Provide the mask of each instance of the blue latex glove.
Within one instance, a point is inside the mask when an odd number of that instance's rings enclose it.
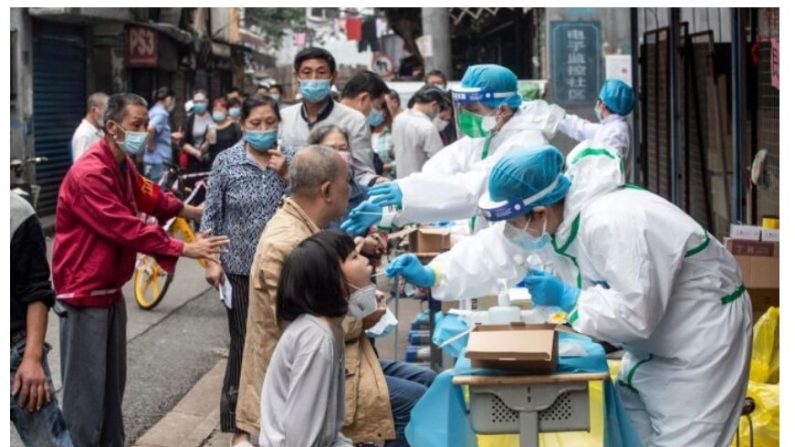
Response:
[[[372,202],[383,207],[392,205],[391,206],[402,207],[402,192],[396,182],[388,182],[373,186],[368,191],[368,196]]]
[[[364,201],[352,210],[345,221],[341,224],[340,229],[353,236],[362,235],[373,225],[377,223],[381,220],[382,212],[382,208],[368,201]]]
[[[430,288],[436,283],[436,275],[432,269],[422,264],[415,254],[404,254],[399,256],[389,263],[385,270],[386,274],[390,279],[398,275],[403,276],[407,282],[420,287]]]
[[[524,286],[528,288],[534,304],[545,306],[557,306],[568,312],[573,309],[577,301],[580,291],[578,288],[569,286],[556,277],[544,271],[537,269],[532,269],[525,277],[523,281]]]

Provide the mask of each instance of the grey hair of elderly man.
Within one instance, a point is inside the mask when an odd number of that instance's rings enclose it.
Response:
[[[299,150],[291,162],[289,170],[290,185],[292,193],[291,198],[302,208],[318,227],[323,228],[346,213],[350,191],[348,180],[348,166],[345,160],[333,149],[327,146],[319,145],[310,145]]]

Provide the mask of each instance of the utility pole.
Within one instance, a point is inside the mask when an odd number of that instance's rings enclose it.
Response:
[[[432,8],[422,8],[422,25],[423,35],[431,35],[432,46],[433,57],[424,57],[424,64],[426,73],[434,69],[442,71],[448,79],[451,79],[452,73],[451,44],[450,23],[448,8],[438,7]]]

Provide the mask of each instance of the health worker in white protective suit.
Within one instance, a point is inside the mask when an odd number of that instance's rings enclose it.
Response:
[[[631,173],[634,163],[630,139],[629,124],[626,117],[632,112],[636,101],[635,91],[626,83],[618,79],[607,79],[603,83],[594,107],[594,111],[597,123],[592,122],[572,114],[567,114],[559,124],[559,131],[580,142],[587,140],[599,147],[611,147],[620,153],[627,169],[627,180],[631,179]]]
[[[569,155],[567,174],[561,174],[563,158],[555,148],[549,146],[514,152],[496,163],[489,178],[488,191],[479,204],[488,219],[504,221],[463,241],[425,267],[412,255],[402,255],[387,266],[388,276],[402,275],[411,283],[431,288],[434,298],[456,299],[486,290],[486,281],[505,277],[501,263],[509,263],[508,245],[525,254],[537,250],[547,260],[551,249],[569,268],[559,268],[561,279],[541,269],[531,269],[523,281],[536,305],[559,306],[569,312],[568,323],[577,331],[626,349],[617,381],[620,397],[644,446],[727,446],[739,420],[748,380],[752,326],[751,304],[732,254],[682,210],[657,195],[634,187],[624,186],[620,160],[611,149],[583,148]],[[562,198],[560,194],[570,178],[571,186]]]
[[[516,75],[507,68],[497,65],[486,64],[470,66],[463,76],[460,86],[452,91],[458,133],[461,138],[438,152],[425,163],[422,170],[399,180],[374,186],[369,191],[370,199],[351,211],[342,229],[352,234],[361,234],[374,224],[384,227],[401,226],[411,223],[427,223],[444,220],[469,219],[477,215],[477,201],[484,191],[489,171],[496,161],[516,149],[544,144],[556,133],[558,124],[566,113],[562,108],[540,101],[521,102]],[[393,206],[398,212],[382,211],[382,207]],[[473,227],[485,227],[486,222],[481,219]]]

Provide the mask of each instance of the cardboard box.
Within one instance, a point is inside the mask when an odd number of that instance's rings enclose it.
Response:
[[[742,274],[743,281],[747,289],[778,289],[780,284],[779,271],[779,242],[749,241],[745,240],[725,239],[725,245],[729,252],[733,254]]]
[[[779,242],[779,229],[765,229],[763,228],[761,232],[761,237],[762,241],[771,242]]]
[[[473,367],[520,371],[529,373],[550,374],[555,372],[558,361],[558,338],[555,325],[548,324],[536,325],[529,325],[522,323],[513,323],[509,325],[480,325],[475,327],[470,334],[465,356],[471,360]]]
[[[423,260],[428,261],[439,254],[451,248],[451,234],[449,229],[433,228],[419,228],[409,234],[409,250]]]
[[[730,253],[736,256],[755,256],[778,257],[778,248],[779,244],[776,242],[770,242],[754,241],[728,238],[724,240],[724,244]]]
[[[730,224],[730,238],[735,239],[752,240],[759,241],[761,238],[761,232],[762,228],[760,226],[746,225]]]
[[[734,256],[741,270],[743,281],[747,289],[778,289],[780,281],[779,276],[779,257],[752,256]]]

